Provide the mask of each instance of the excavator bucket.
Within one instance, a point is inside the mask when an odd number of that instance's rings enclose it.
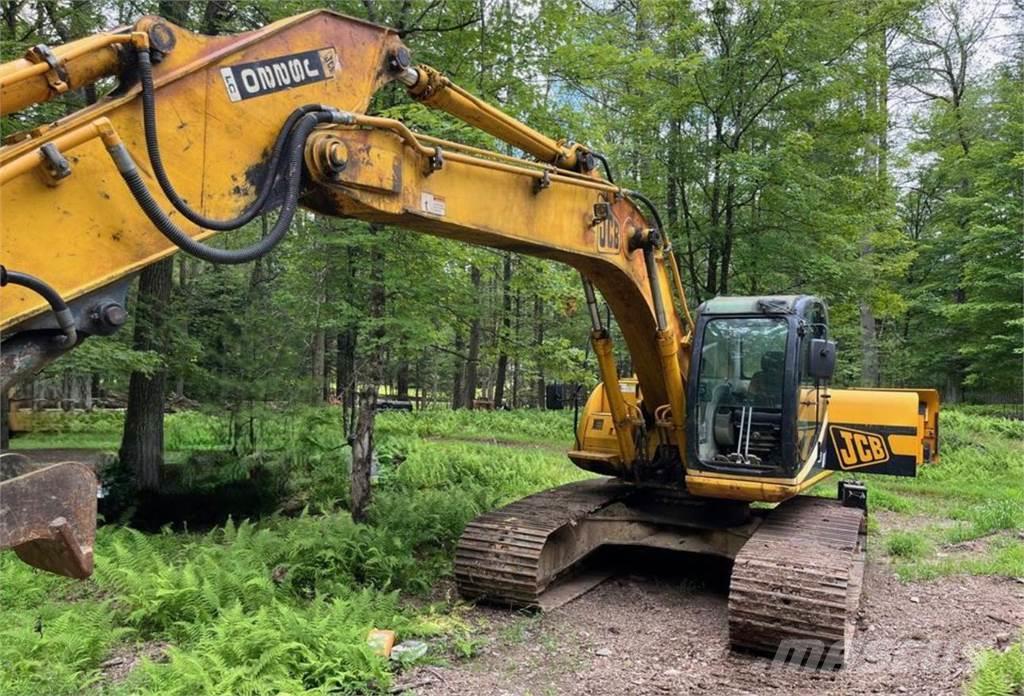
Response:
[[[12,548],[22,561],[39,569],[77,579],[83,579],[91,575],[93,568],[93,547],[96,529],[97,481],[95,474],[88,466],[77,462],[64,462],[27,470],[23,467],[18,467],[23,473],[0,481],[0,551]],[[1,469],[12,469],[12,455],[4,455]]]

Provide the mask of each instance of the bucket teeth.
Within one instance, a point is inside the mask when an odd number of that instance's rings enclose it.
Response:
[[[864,510],[842,506],[838,501],[808,497],[796,497],[779,505],[744,545],[735,559],[728,604],[730,641],[733,647],[787,657],[809,667],[840,667],[848,656],[854,628],[854,618],[860,601],[864,563]]]

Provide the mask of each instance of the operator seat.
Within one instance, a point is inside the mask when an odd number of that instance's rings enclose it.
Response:
[[[756,373],[751,380],[749,387],[749,393],[768,403],[774,404],[781,401],[784,378],[784,361],[785,355],[783,351],[768,351],[763,354],[761,360],[761,370]]]

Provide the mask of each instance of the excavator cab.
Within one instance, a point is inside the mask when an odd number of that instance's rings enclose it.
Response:
[[[827,407],[828,385],[834,365],[835,346],[828,338],[828,319],[824,303],[814,296],[718,297],[701,305],[695,331],[688,411],[690,468],[720,473],[785,478],[794,478],[816,451]]]

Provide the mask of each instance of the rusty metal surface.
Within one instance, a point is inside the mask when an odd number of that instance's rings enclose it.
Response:
[[[774,509],[735,558],[728,605],[730,641],[734,647],[775,654],[783,641],[819,641],[825,650],[814,654],[829,661],[831,666],[840,666],[849,653],[853,630],[853,619],[860,601],[863,574],[865,513],[859,509],[843,507],[837,500],[797,496]]]
[[[594,479],[574,483],[538,493],[476,518],[467,525],[456,549],[454,571],[458,589],[464,597],[521,607],[540,607],[540,596],[560,574],[572,567],[587,551],[575,542],[574,527],[590,514],[625,497],[631,490],[631,486],[602,479]]]
[[[93,571],[93,547],[96,526],[97,480],[93,470],[81,463],[67,462],[31,469],[19,461],[16,476],[0,481],[0,549],[13,548],[21,560],[35,567],[72,578],[87,578]]]
[[[0,392],[4,393],[35,374],[49,363],[64,353],[66,349],[55,341],[53,335],[43,332],[28,332],[24,335],[19,335],[4,341],[0,350]]]

